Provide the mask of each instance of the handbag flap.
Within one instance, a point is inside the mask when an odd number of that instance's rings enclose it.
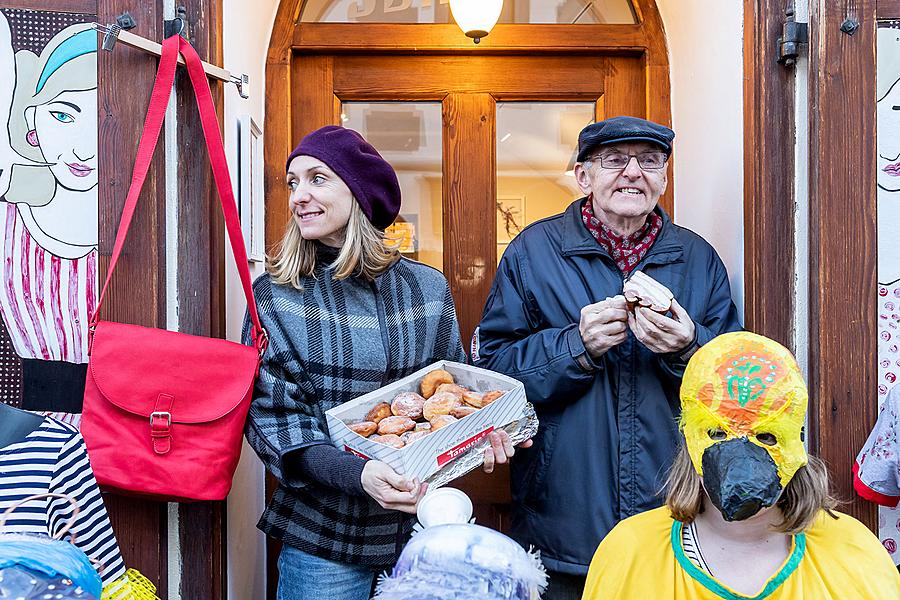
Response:
[[[223,417],[239,405],[251,390],[257,372],[259,354],[256,348],[221,339],[204,337],[133,325],[100,321],[93,335],[89,362],[90,374],[98,389],[108,401],[125,411],[148,418],[156,410],[166,410],[171,413],[171,421],[179,423],[204,423]],[[171,408],[156,408],[160,394],[172,396]]]

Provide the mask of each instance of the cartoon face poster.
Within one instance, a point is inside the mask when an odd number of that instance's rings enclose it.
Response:
[[[81,395],[87,352],[87,325],[97,297],[98,178],[97,97],[97,34],[90,26],[93,16],[13,9],[0,9],[0,81],[15,83],[0,86],[0,134],[0,238],[3,260],[0,266],[0,316],[16,355],[21,359],[23,394],[27,399],[30,388],[41,389],[47,405],[24,407],[73,410],[79,406],[53,407],[53,398],[59,390],[70,390],[74,400]]]
[[[877,35],[877,179],[878,269],[878,358],[879,362],[878,385],[879,402],[883,401],[900,374],[900,245],[896,241],[900,235],[900,21],[880,23]],[[881,540],[891,554],[896,564],[900,564],[900,510],[880,508],[879,516]]]

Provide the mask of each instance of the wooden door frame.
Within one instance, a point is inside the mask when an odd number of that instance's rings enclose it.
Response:
[[[662,20],[654,0],[633,0],[638,25],[499,25],[477,46],[463,36],[456,24],[419,24],[415,25],[300,23],[299,19],[306,0],[282,0],[278,6],[266,59],[265,151],[266,243],[269,248],[280,239],[288,216],[283,196],[284,160],[299,140],[294,139],[290,99],[293,52],[329,54],[348,52],[361,54],[386,53],[471,55],[476,54],[607,54],[612,52],[639,53],[645,57],[646,90],[654,90],[654,95],[648,94],[645,102],[647,119],[671,125],[669,65]],[[671,188],[661,202],[671,214],[672,195]],[[353,35],[346,35],[351,27]]]
[[[745,311],[747,327],[792,346],[795,329],[809,327],[809,449],[827,462],[835,493],[849,503],[842,508],[878,532],[877,507],[859,498],[853,491],[851,467],[874,424],[878,414],[877,377],[876,235],[877,191],[874,176],[876,149],[876,28],[879,20],[900,18],[900,0],[871,0],[831,2],[818,0],[810,5],[809,109],[809,257],[795,256],[794,180],[794,72],[775,63],[775,46],[784,18],[784,3],[777,0],[745,0],[745,62]],[[796,264],[809,261],[809,323],[795,323],[793,293]],[[841,32],[841,24],[850,17],[861,25],[852,35]],[[820,115],[837,115],[841,118],[824,118]]]

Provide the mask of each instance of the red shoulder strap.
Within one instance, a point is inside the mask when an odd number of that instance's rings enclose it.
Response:
[[[251,284],[245,248],[219,126],[208,82],[199,57],[190,44],[180,36],[176,35],[163,40],[161,57],[138,149],[132,179],[124,207],[106,277],[91,323],[95,325],[114,270],[121,253],[161,130],[173,84],[179,53],[183,55],[195,94],[214,179],[223,212],[229,240],[236,263],[253,328],[251,334],[255,345],[262,354],[267,344],[267,336],[260,323]]]

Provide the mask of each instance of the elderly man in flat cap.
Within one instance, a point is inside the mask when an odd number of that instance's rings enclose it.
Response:
[[[667,167],[675,134],[667,127],[635,117],[616,117],[587,126],[580,134],[575,177],[584,196],[572,203],[564,213],[533,223],[514,239],[505,252],[472,345],[473,364],[503,372],[524,382],[529,400],[535,405],[541,424],[532,448],[520,450],[511,465],[513,508],[510,533],[521,544],[538,548],[551,577],[546,599],[579,598],[595,547],[619,520],[663,504],[659,493],[677,445],[678,390],[687,359],[697,348],[719,334],[741,328],[731,295],[727,271],[712,247],[698,235],[673,223],[657,202],[667,187]],[[636,290],[626,303],[623,286],[639,270],[632,287]]]

